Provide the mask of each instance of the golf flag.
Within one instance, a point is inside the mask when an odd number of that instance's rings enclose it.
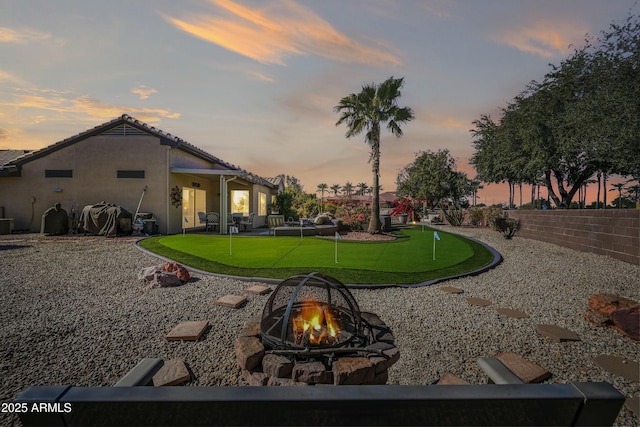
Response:
[[[335,238],[336,240],[340,240],[341,238],[341,234],[340,236],[339,232],[336,231],[335,234]]]
[[[335,235],[335,255],[334,257],[335,263],[338,263],[338,240],[341,240],[341,235],[336,230]]]
[[[437,259],[436,258],[436,240],[440,240],[440,237],[437,231],[434,231],[433,249],[433,260]]]

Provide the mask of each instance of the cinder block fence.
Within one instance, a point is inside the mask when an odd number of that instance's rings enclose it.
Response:
[[[565,210],[508,210],[509,217],[521,220],[521,228],[517,235],[523,237],[551,243],[577,250],[609,256],[636,265],[640,265],[640,209],[610,209],[606,210],[569,209]]]

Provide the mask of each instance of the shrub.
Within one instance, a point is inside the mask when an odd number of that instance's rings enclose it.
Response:
[[[511,239],[520,228],[520,221],[512,218],[504,217],[497,217],[494,222],[496,230],[502,233],[505,239]]]
[[[469,210],[469,221],[472,226],[477,227],[481,225],[484,218],[484,213],[482,209],[478,207],[471,207]]]
[[[496,219],[504,217],[504,212],[501,206],[492,206],[485,210],[484,211],[484,215],[487,226],[495,230],[497,230],[495,223]]]
[[[359,207],[351,208],[343,207],[342,212],[342,223],[346,226],[355,231],[362,230],[364,225],[369,223],[371,215],[370,210],[363,206],[357,206]],[[340,210],[338,208],[338,213]]]
[[[443,214],[450,225],[455,227],[459,226],[463,223],[464,219],[464,214],[462,208],[457,208],[453,206],[449,206],[448,210],[442,210]]]

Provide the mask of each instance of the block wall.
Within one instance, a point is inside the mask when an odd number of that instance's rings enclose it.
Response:
[[[517,236],[528,238],[551,243],[577,250],[610,256],[640,266],[640,209],[610,209],[604,210],[568,209],[566,210],[534,210],[508,211],[509,217],[521,220],[521,228]]]

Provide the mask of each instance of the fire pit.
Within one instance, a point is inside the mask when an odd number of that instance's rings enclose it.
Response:
[[[271,295],[264,309],[260,326],[263,343],[273,349],[280,350],[301,350],[320,349],[325,353],[327,349],[344,347],[352,344],[361,346],[365,341],[362,331],[360,310],[353,296],[344,285],[335,279],[318,273],[311,273],[292,277],[282,282]]]
[[[399,350],[395,347],[393,333],[376,314],[361,311],[354,297],[344,285],[334,278],[318,273],[308,273],[291,277],[280,283],[268,299],[260,319],[254,319],[247,324],[236,341],[236,356],[244,378],[250,385],[365,384],[385,384],[388,377],[387,369],[399,359]]]

